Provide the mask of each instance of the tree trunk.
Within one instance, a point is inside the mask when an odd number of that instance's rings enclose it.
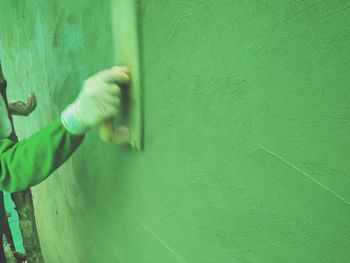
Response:
[[[27,258],[28,263],[44,263],[43,257],[41,251],[40,244],[37,231],[32,198],[32,194],[30,189],[24,191],[15,193],[11,195],[14,202],[16,206],[16,209],[19,215],[19,219],[21,232],[23,237],[23,241],[26,252]]]

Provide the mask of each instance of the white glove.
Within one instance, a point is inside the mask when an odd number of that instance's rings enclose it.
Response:
[[[77,99],[62,112],[61,117],[62,122],[66,129],[73,134],[79,135],[84,133],[90,127],[100,124],[101,122],[114,116],[119,112],[120,104],[120,95],[121,91],[118,84],[124,84],[130,81],[127,68],[123,67],[114,67],[108,70],[102,71],[91,77],[85,81],[82,89]]]

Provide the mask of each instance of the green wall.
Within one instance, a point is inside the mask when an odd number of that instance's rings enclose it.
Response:
[[[169,1],[145,0],[139,2],[142,9],[143,55],[145,90],[145,149],[143,153],[104,144],[99,140],[96,129],[89,133],[83,145],[71,160],[48,180],[33,189],[39,235],[44,256],[47,263],[93,262],[154,263],[188,262],[194,263],[225,262],[250,263],[348,263],[350,258],[350,87],[350,1],[254,0],[242,1],[222,0],[218,1],[184,0]],[[10,98],[23,98],[30,91],[37,92],[39,104],[37,111],[28,119],[14,119],[22,138],[51,122],[77,94],[84,79],[98,70],[113,65],[113,53],[111,39],[109,1],[82,0],[78,1],[18,1],[0,1],[0,54],[9,84]]]

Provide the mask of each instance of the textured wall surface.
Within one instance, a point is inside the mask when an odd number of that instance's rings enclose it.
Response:
[[[218,1],[184,0],[171,1],[143,0],[142,5],[142,19],[145,92],[145,151],[141,153],[104,144],[98,139],[96,131],[90,132],[77,154],[47,181],[33,189],[39,234],[44,256],[48,263],[92,262],[155,263],[189,262],[290,263],[347,263],[350,259],[350,88],[350,1],[253,0],[243,1],[222,0]],[[0,54],[9,84],[9,97],[23,98],[31,90],[38,94],[39,107],[30,119],[16,119],[15,123],[22,138],[51,122],[77,94],[84,79],[98,70],[113,65],[113,53],[111,42],[109,2],[88,0],[72,1],[10,1],[0,0]]]

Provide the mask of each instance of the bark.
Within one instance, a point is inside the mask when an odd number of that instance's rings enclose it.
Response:
[[[20,227],[23,239],[24,246],[26,251],[27,261],[29,263],[44,263],[43,257],[41,251],[40,244],[36,224],[34,212],[34,208],[32,198],[32,194],[30,189],[24,191],[12,194],[12,198],[16,206],[16,209],[19,215]]]

